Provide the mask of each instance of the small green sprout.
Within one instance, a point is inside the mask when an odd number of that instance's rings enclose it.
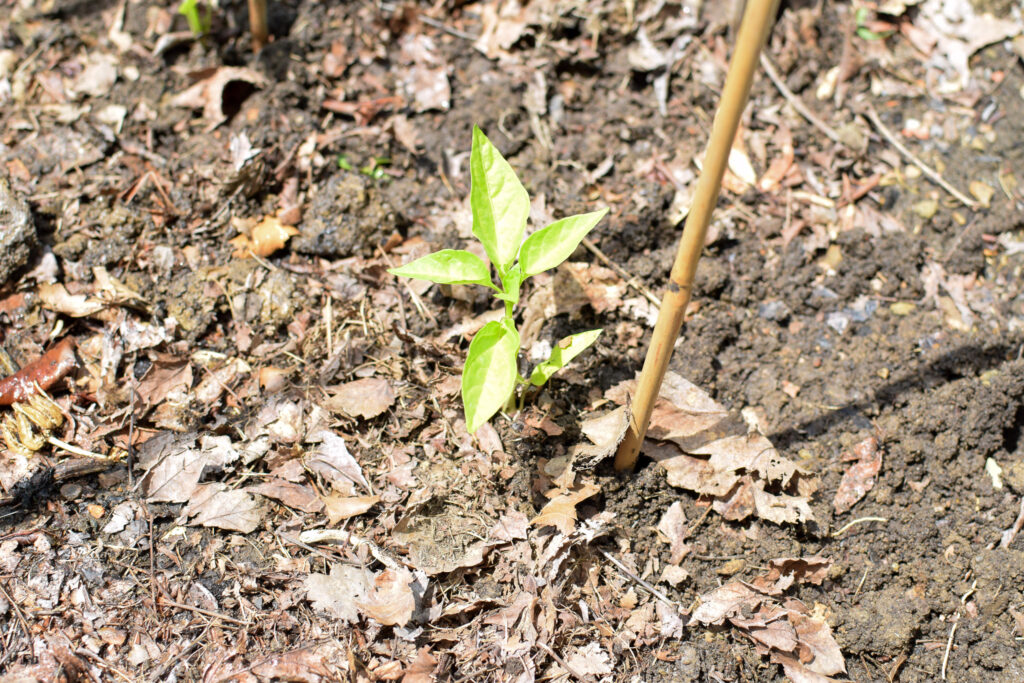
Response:
[[[481,243],[498,276],[501,286],[494,285],[488,264],[469,251],[447,249],[430,254],[389,272],[396,275],[427,280],[441,284],[477,284],[492,289],[505,306],[503,319],[485,324],[471,341],[462,377],[462,396],[468,429],[471,434],[514,398],[517,387],[542,386],[551,376],[594,342],[601,333],[600,329],[570,335],[557,343],[548,359],[537,366],[528,379],[518,373],[520,338],[512,312],[519,299],[521,285],[527,278],[555,267],[567,259],[609,209],[560,219],[523,239],[530,208],[528,194],[512,168],[479,128],[474,126],[470,163],[471,183],[470,199],[473,217],[473,233]]]
[[[212,23],[212,13],[210,7],[204,5],[205,13],[201,15],[198,0],[182,0],[178,8],[178,13],[185,16],[191,32],[197,36],[206,35],[210,30]]]
[[[855,12],[856,33],[861,38],[868,41],[877,41],[884,40],[893,34],[893,30],[874,31],[870,27],[873,22],[872,13],[865,7],[859,7]]]

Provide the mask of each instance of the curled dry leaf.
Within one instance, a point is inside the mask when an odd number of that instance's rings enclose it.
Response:
[[[388,381],[382,378],[374,378],[361,379],[343,384],[335,388],[332,396],[325,402],[325,407],[333,412],[339,412],[351,417],[373,418],[385,411],[395,402],[395,393]]]
[[[624,405],[601,416],[588,419],[582,422],[580,426],[582,432],[592,443],[579,443],[571,449],[572,465],[576,470],[586,471],[591,470],[600,462],[613,454],[624,437],[629,423],[628,406]]]
[[[265,217],[251,229],[250,235],[241,234],[228,241],[236,249],[232,256],[239,258],[247,257],[251,253],[259,257],[268,257],[283,247],[291,236],[299,235],[299,230],[293,226],[284,224],[277,216],[272,216]]]
[[[346,496],[334,493],[322,497],[322,504],[325,508],[330,525],[334,525],[339,522],[364,513],[380,501],[380,496],[376,495],[358,496]]]
[[[413,574],[404,568],[399,569],[387,569],[376,576],[370,590],[364,598],[356,601],[358,608],[367,616],[384,625],[406,626],[415,610],[415,599],[411,585],[414,579]]]
[[[875,437],[868,437],[854,446],[851,455],[844,454],[842,459],[857,461],[845,472],[833,501],[836,514],[841,514],[849,510],[871,490],[875,483],[875,478],[879,472],[882,464],[882,452]]]
[[[797,581],[820,583],[824,578],[830,561],[817,556],[806,558],[783,558],[771,561],[772,569],[768,574],[755,578],[750,584],[733,581],[700,597],[701,604],[694,610],[690,624],[721,625],[727,623],[750,636],[760,646],[759,651],[769,654],[772,661],[782,665],[792,681],[822,683],[833,680],[829,676],[845,672],[845,661],[827,623],[817,616],[809,614],[802,602],[789,598],[781,606],[772,598]]]
[[[45,309],[73,317],[84,317],[96,314],[104,308],[106,304],[99,298],[82,294],[70,294],[64,285],[60,283],[45,283],[38,286],[38,292],[41,304]]]
[[[231,83],[244,83],[254,87],[263,87],[267,81],[259,72],[243,67],[220,67],[184,91],[171,98],[170,105],[197,109],[201,108],[209,131],[227,119],[224,104],[232,105],[225,102],[226,87]],[[239,94],[236,88],[231,90],[232,94]]]
[[[795,523],[814,520],[807,497],[816,489],[816,484],[804,470],[778,453],[767,438],[737,415],[712,399],[706,392],[674,373],[668,372],[653,412],[644,450],[667,470],[669,483],[713,498],[713,509],[728,520],[740,521],[754,514],[773,523]],[[629,380],[607,391],[607,398],[624,404],[635,388],[635,381]],[[674,443],[678,450],[657,441]]]
[[[555,495],[541,510],[539,514],[530,523],[533,527],[554,526],[564,534],[572,534],[577,518],[576,505],[599,492],[601,487],[593,483],[588,482],[581,485],[577,490],[560,492],[556,490],[547,495]]]

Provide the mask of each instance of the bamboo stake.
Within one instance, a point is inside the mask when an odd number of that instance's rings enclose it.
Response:
[[[259,52],[267,44],[269,37],[267,13],[267,0],[248,0],[252,45],[254,52]]]
[[[649,424],[651,414],[670,360],[674,344],[680,333],[686,309],[690,299],[695,272],[705,240],[708,225],[719,194],[722,179],[740,119],[747,102],[754,73],[762,47],[773,23],[779,0],[748,0],[736,41],[736,45],[724,86],[718,112],[714,120],[701,174],[696,185],[693,199],[672,269],[632,404],[632,414],[626,435],[619,447],[614,464],[617,471],[633,470]]]

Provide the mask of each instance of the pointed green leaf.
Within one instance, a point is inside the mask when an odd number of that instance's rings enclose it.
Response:
[[[531,374],[530,381],[534,386],[541,386],[557,371],[566,365],[594,342],[601,334],[603,330],[597,329],[568,336],[558,342],[552,350],[550,358],[536,367]]]
[[[429,254],[400,267],[389,269],[390,274],[426,280],[442,284],[477,284],[493,287],[488,266],[480,258],[468,251],[447,249]]]
[[[608,212],[606,208],[595,212],[567,217],[557,221],[537,231],[528,237],[523,244],[519,256],[524,276],[531,276],[557,266],[568,258],[584,238]]]
[[[517,374],[517,357],[519,346],[519,335],[512,324],[501,321],[493,321],[488,323],[479,331],[471,342],[462,377],[462,393],[468,432],[473,433],[505,405],[514,390]]]
[[[471,205],[473,216],[473,232],[483,245],[491,261],[501,272],[508,268],[515,259],[521,244],[530,207],[528,195],[512,168],[496,148],[478,127],[474,126],[470,164],[471,178]]]

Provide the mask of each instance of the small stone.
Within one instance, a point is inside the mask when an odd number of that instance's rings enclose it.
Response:
[[[88,513],[95,519],[101,519],[105,514],[105,509],[100,505],[95,504],[91,504],[87,506]]]
[[[913,302],[895,302],[890,305],[890,311],[895,315],[900,316],[904,316],[908,315],[915,310],[916,306]]]
[[[730,576],[741,572],[745,567],[745,560],[741,558],[729,560],[715,571],[720,575]]]
[[[912,208],[915,214],[924,219],[927,220],[931,219],[936,213],[939,205],[937,199],[925,199],[914,204]]]
[[[74,483],[63,484],[60,490],[61,496],[66,500],[70,501],[78,499],[82,493],[82,489],[81,485]]]
[[[37,243],[36,229],[31,214],[25,201],[15,195],[6,177],[0,176],[0,285],[6,282],[12,273],[26,264],[33,249]]]
[[[989,208],[992,199],[996,191],[992,187],[981,181],[976,180],[971,182],[969,186],[970,192],[978,201],[983,208]]]

